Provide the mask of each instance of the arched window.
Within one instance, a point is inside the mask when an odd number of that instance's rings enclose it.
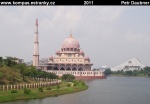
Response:
[[[63,67],[59,70],[65,70]]]
[[[71,70],[69,67],[65,70]]]
[[[77,70],[75,67],[71,70]]]
[[[54,67],[54,70],[59,70],[58,67]]]

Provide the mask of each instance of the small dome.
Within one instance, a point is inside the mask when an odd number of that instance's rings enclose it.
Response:
[[[80,52],[81,54],[85,54],[84,53],[81,49]]]
[[[58,50],[57,49],[56,54],[59,54],[61,52]]]
[[[52,60],[53,58],[53,56],[50,56],[49,59]]]
[[[86,55],[85,60],[89,60],[89,57],[87,56]]]
[[[64,40],[61,46],[61,48],[71,48],[76,49],[74,48],[79,49],[80,47],[79,43],[74,37],[73,38],[71,34],[69,37]]]

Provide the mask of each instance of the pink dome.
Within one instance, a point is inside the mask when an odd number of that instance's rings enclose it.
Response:
[[[76,39],[72,37],[72,35],[69,36],[69,37],[64,40],[61,46],[63,48],[75,48],[79,49],[80,47],[79,43]]]
[[[81,49],[80,52],[81,54],[85,54],[84,53]]]
[[[89,57],[87,56],[84,58],[87,60],[89,60]]]
[[[53,56],[51,56],[48,58],[52,60],[53,58]]]
[[[56,52],[57,54],[61,52],[59,51],[58,49]]]

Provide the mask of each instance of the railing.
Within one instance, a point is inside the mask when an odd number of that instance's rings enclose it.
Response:
[[[61,82],[61,80],[56,80],[55,78],[55,80],[47,82],[31,83],[26,84],[28,83],[24,84],[20,84],[12,85],[1,85],[0,87],[0,91],[6,91],[16,89],[16,90],[20,90],[26,88],[34,89],[35,88],[44,87],[42,88],[46,87],[60,84]]]

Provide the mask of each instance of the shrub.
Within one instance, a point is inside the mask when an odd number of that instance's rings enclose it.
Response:
[[[70,82],[74,81],[75,77],[74,75],[68,74],[63,74],[61,78],[62,80]]]
[[[76,86],[78,85],[78,81],[75,81],[73,82],[75,87]]]
[[[12,91],[11,89],[11,93],[18,93],[18,91],[13,89]]]
[[[39,92],[43,92],[43,88],[41,87],[38,88]]]
[[[52,90],[51,87],[47,87],[47,90]]]
[[[150,72],[149,71],[147,75],[150,76]]]
[[[84,86],[85,84],[86,83],[82,80],[79,80],[79,83]]]
[[[59,95],[57,94],[54,96],[57,97]]]
[[[75,86],[77,86],[77,83],[72,84]]]
[[[57,89],[61,88],[59,87],[61,86],[57,85]]]
[[[28,94],[32,91],[30,89],[26,88],[24,88],[24,93],[26,94]]]
[[[86,83],[82,81],[81,84],[82,85],[84,86],[85,84]]]
[[[72,85],[69,83],[68,82],[67,87],[70,87]]]

